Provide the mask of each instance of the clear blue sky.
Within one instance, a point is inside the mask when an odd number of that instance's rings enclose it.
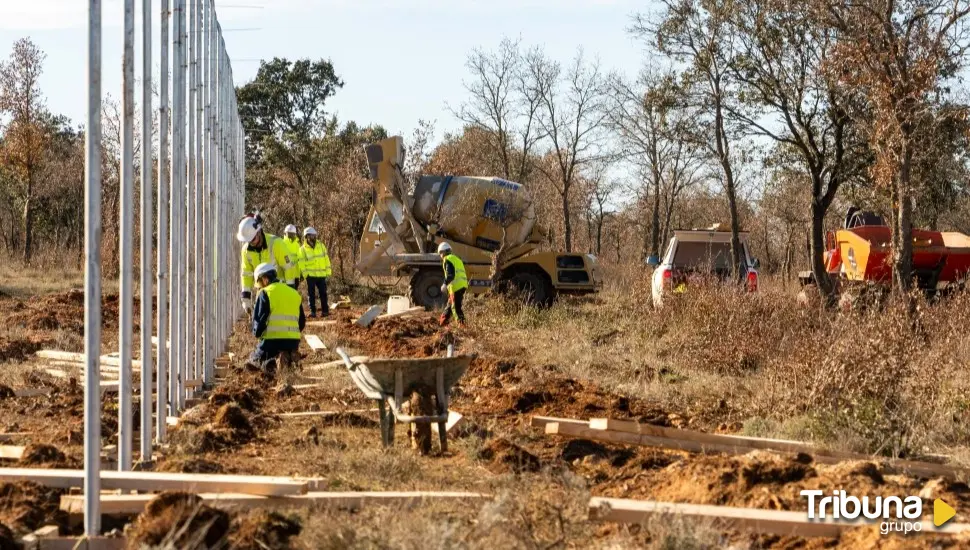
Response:
[[[254,77],[260,58],[330,58],[346,85],[327,106],[342,120],[382,124],[391,132],[408,136],[420,119],[435,120],[438,136],[459,126],[446,105],[458,106],[465,96],[461,81],[468,76],[463,62],[474,47],[495,48],[503,36],[521,37],[525,45],[543,45],[550,56],[566,62],[581,45],[589,56],[599,56],[603,67],[634,75],[645,59],[642,47],[625,32],[634,11],[649,9],[651,2],[630,0],[304,0],[216,0],[216,4],[238,86]],[[85,111],[86,31],[86,0],[0,0],[0,57],[6,58],[14,41],[28,35],[48,55],[42,84],[49,108],[81,122]],[[104,0],[104,92],[119,98],[121,82],[122,0]],[[155,77],[158,70],[158,17],[161,0],[153,0]],[[140,28],[141,0],[136,0],[136,19]],[[141,63],[138,59],[135,74],[139,78]],[[236,6],[257,6],[263,9],[249,9]],[[140,30],[135,41],[140,44]]]

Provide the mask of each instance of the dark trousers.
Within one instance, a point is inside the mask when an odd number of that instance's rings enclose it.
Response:
[[[257,345],[255,350],[250,357],[250,362],[257,365],[274,358],[280,354],[287,351],[294,352],[299,349],[300,340],[290,339],[275,339],[269,340],[261,339]]]
[[[462,307],[464,295],[467,289],[463,288],[455,292],[449,297],[449,301],[440,319],[442,327],[450,323],[452,316],[457,317],[459,323],[464,324],[465,322],[465,318]]]
[[[309,277],[305,280],[307,281],[309,304],[311,315],[316,315],[316,308],[315,304],[317,291],[319,291],[321,303],[321,312],[323,316],[329,315],[329,308],[327,292],[327,278],[323,277]]]

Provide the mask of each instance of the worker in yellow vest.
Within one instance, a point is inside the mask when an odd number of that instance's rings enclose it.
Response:
[[[307,227],[304,231],[304,243],[300,251],[299,268],[307,283],[311,319],[316,317],[316,293],[319,292],[321,303],[321,313],[323,317],[329,316],[329,310],[327,290],[327,280],[332,274],[331,264],[326,246],[321,242],[317,240],[317,231],[312,227]]]
[[[250,357],[250,363],[260,367],[266,362],[282,354],[292,354],[297,352],[306,321],[302,304],[302,296],[294,289],[278,280],[277,266],[269,263],[263,263],[256,267],[254,274],[260,288],[255,304],[252,321],[252,334],[260,340],[255,350]]]
[[[295,270],[287,271],[285,266],[289,263],[288,255],[282,240],[274,235],[263,232],[263,221],[258,211],[243,218],[239,223],[236,237],[239,242],[244,243],[241,250],[240,272],[242,305],[247,314],[252,314],[252,295],[255,285],[254,271],[257,266],[263,263],[274,264],[279,278],[292,277]]]
[[[465,318],[462,307],[464,296],[468,286],[467,276],[463,262],[457,255],[453,254],[451,246],[446,242],[442,242],[438,248],[438,253],[442,259],[445,280],[440,290],[448,293],[448,305],[439,320],[441,326],[447,326],[453,316],[461,327],[465,326]]]
[[[284,229],[285,236],[283,240],[287,254],[288,265],[284,266],[284,271],[290,272],[287,278],[287,283],[293,288],[298,290],[301,277],[299,266],[299,260],[302,243],[295,225],[291,224]]]

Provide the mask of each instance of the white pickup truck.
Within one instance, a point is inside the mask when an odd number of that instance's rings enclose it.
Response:
[[[665,294],[682,293],[692,284],[714,281],[719,283],[729,281],[732,274],[731,231],[712,230],[676,230],[661,261],[655,256],[648,258],[647,263],[656,267],[652,276],[652,298],[654,306],[658,308],[662,306]],[[744,286],[747,291],[754,292],[758,290],[758,260],[750,258],[747,233],[739,233],[743,251]]]

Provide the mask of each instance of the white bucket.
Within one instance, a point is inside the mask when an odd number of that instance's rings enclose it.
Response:
[[[405,312],[411,308],[410,301],[408,297],[396,295],[389,297],[387,305],[387,313],[390,314]]]

